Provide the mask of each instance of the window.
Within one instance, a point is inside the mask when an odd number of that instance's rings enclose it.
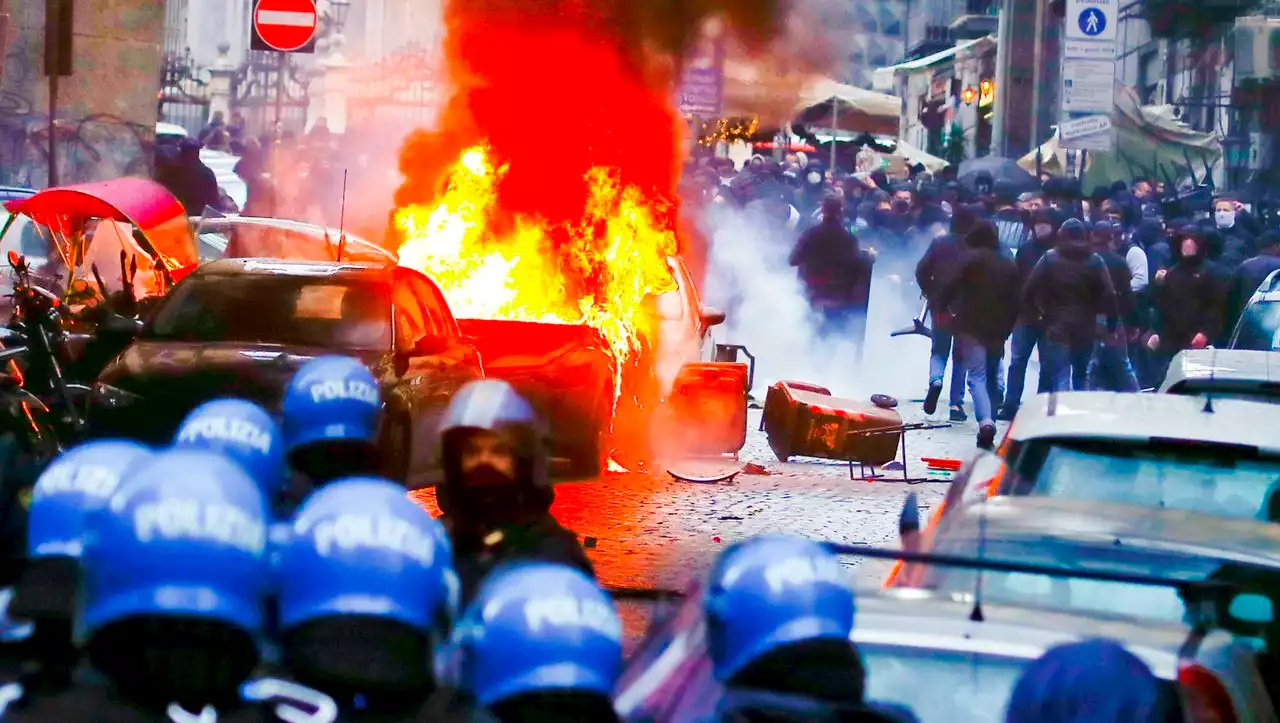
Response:
[[[151,338],[190,342],[229,342],[291,345],[340,350],[386,350],[392,344],[387,286],[370,280],[337,279],[266,274],[241,274],[237,275],[195,275],[182,282],[163,303],[145,334]]]
[[[1092,443],[1041,442],[1028,443],[1016,466],[1017,480],[1006,480],[1006,491],[1030,495],[1184,510],[1235,518],[1270,519],[1273,487],[1280,487],[1280,459],[1250,454],[1235,447],[1223,445],[1197,446],[1189,442],[1126,444],[1111,441]]]
[[[1243,312],[1230,347],[1234,349],[1269,351],[1280,351],[1280,302],[1272,301],[1261,301],[1249,305]]]
[[[917,719],[924,723],[985,723],[1002,720],[1007,701],[1026,661],[1017,658],[890,645],[856,641],[866,670],[866,699],[908,706]],[[920,693],[920,680],[929,680],[930,692],[927,696]]]

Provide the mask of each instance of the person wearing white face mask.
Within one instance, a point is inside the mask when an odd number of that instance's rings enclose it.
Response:
[[[1240,224],[1238,204],[1234,199],[1223,196],[1214,200],[1214,223],[1222,237],[1222,244],[1216,260],[1221,271],[1226,274],[1231,274],[1247,259],[1255,255],[1256,251],[1253,236]]]

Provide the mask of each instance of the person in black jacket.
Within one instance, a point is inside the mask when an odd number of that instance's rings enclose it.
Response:
[[[1178,259],[1171,268],[1156,274],[1156,319],[1154,327],[1157,332],[1149,338],[1147,344],[1153,353],[1153,363],[1156,377],[1162,380],[1174,355],[1179,351],[1188,348],[1200,349],[1206,347],[1216,336],[1221,320],[1221,296],[1218,282],[1205,255],[1207,248],[1199,229],[1189,225],[1180,231],[1178,242]]]
[[[974,413],[979,425],[977,444],[981,449],[993,448],[996,429],[987,377],[991,359],[999,354],[1014,328],[1018,307],[1018,275],[1016,263],[1001,252],[997,229],[988,222],[980,222],[965,236],[966,257],[952,283],[939,294],[937,301],[940,307],[954,310],[956,341],[974,406]]]
[[[1280,233],[1268,232],[1259,237],[1258,244],[1260,250],[1258,255],[1243,262],[1232,275],[1228,287],[1223,328],[1226,333],[1230,333],[1236,325],[1243,310],[1251,297],[1270,274],[1280,269]]]
[[[549,479],[546,432],[529,403],[504,381],[488,379],[468,383],[452,399],[440,427],[444,476],[437,490],[437,501],[443,514],[441,519],[452,540],[463,603],[470,600],[489,571],[503,562],[524,558],[568,565],[594,576],[593,568],[575,534],[559,524],[549,512],[555,496]]]
[[[1040,344],[1041,360],[1054,392],[1087,389],[1087,370],[1098,335],[1097,317],[1105,314],[1107,332],[1114,332],[1118,326],[1118,310],[1115,291],[1103,260],[1090,248],[1085,225],[1080,220],[1072,218],[1063,223],[1059,230],[1057,245],[1037,263],[1026,283],[1023,293],[1024,306],[1039,313],[1043,320],[1044,336]]]
[[[1011,355],[1007,378],[1007,386],[1004,403],[997,417],[1000,421],[1010,421],[1016,416],[1023,395],[1026,372],[1032,354],[1040,342],[1043,331],[1038,314],[1030,308],[1020,306],[1018,321],[1011,338]],[[1046,253],[1054,247],[1057,228],[1067,219],[1059,213],[1050,209],[1039,209],[1033,214],[1031,234],[1018,250],[1015,259],[1019,274],[1020,289],[1025,283],[1035,266]],[[1038,392],[1048,391],[1048,379],[1042,364],[1037,387]]]
[[[873,256],[861,249],[858,238],[845,227],[843,199],[839,196],[829,196],[822,201],[822,221],[816,226],[805,231],[798,240],[789,258],[790,265],[796,267],[812,308],[822,314],[826,329],[839,333],[847,333],[861,351],[865,334],[866,314]]]
[[[1138,382],[1128,354],[1128,338],[1126,328],[1122,322],[1114,332],[1099,329],[1099,338],[1089,368],[1089,384],[1092,389],[1121,392],[1137,392]],[[1116,294],[1118,311],[1122,319],[1130,318],[1136,303],[1132,285],[1132,274],[1129,265],[1118,251],[1124,227],[1112,221],[1105,220],[1094,224],[1091,239],[1094,250],[1102,260],[1110,276],[1112,286]]]
[[[918,286],[929,304],[929,313],[933,320],[929,372],[929,385],[923,408],[927,415],[935,414],[942,390],[948,359],[952,359],[952,369],[949,400],[952,409],[960,408],[963,404],[965,372],[953,352],[953,337],[949,310],[938,306],[935,299],[954,279],[964,257],[964,249],[960,241],[973,227],[977,220],[975,214],[965,205],[956,205],[951,220],[951,233],[940,236],[933,240],[917,265],[915,273]]]

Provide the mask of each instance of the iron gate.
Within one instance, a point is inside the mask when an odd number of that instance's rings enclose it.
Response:
[[[388,123],[403,127],[419,127],[433,124],[445,99],[441,85],[436,82],[440,69],[436,53],[423,44],[414,43],[405,46],[373,64],[353,70],[351,80],[352,93],[348,98],[347,121],[348,127],[363,127]]]
[[[163,59],[161,86],[159,97],[158,117],[160,121],[182,126],[194,137],[201,132],[209,119],[209,73],[194,63],[191,53],[187,50],[180,53],[166,52]]]
[[[294,65],[289,54],[270,51],[250,51],[248,62],[235,73],[232,82],[232,107],[244,116],[248,129],[255,134],[270,131],[278,119],[284,128],[300,135],[305,131],[308,119],[310,76],[306,69]]]

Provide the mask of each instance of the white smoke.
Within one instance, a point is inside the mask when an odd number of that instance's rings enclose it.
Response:
[[[709,216],[704,229],[709,242],[707,270],[703,288],[706,304],[726,310],[728,317],[719,341],[744,345],[757,359],[756,382],[752,393],[761,400],[768,385],[780,380],[805,381],[825,386],[838,396],[863,400],[875,393],[891,394],[903,401],[921,397],[927,387],[929,341],[921,336],[889,337],[891,331],[907,326],[919,310],[878,266],[873,279],[866,329],[863,362],[859,366],[856,342],[847,334],[821,334],[819,317],[811,311],[796,273],[788,259],[796,234],[779,229],[779,225],[755,208],[737,209],[718,205]]]

